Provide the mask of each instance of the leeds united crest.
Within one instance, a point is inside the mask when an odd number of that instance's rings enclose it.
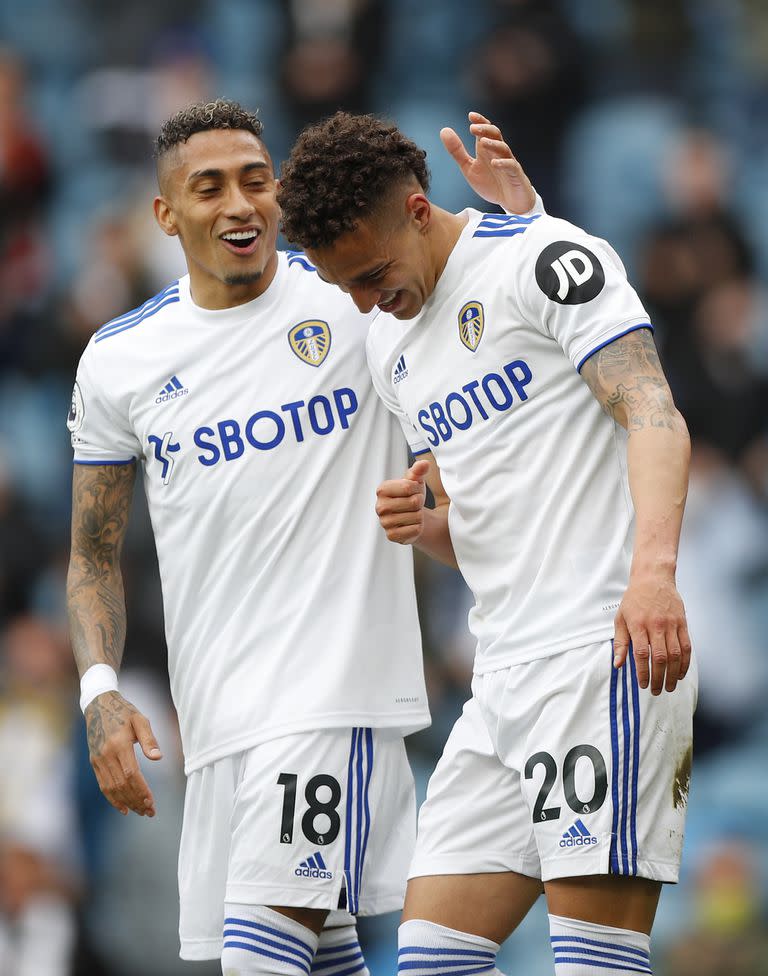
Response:
[[[484,329],[484,312],[482,304],[476,300],[463,305],[458,317],[459,332],[462,343],[471,351],[476,351],[482,337]]]
[[[294,353],[304,362],[315,367],[320,366],[325,359],[330,349],[331,343],[331,333],[327,323],[319,320],[308,320],[300,323],[291,328],[288,334],[289,343]]]

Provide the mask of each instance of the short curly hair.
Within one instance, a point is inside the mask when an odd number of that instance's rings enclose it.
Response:
[[[261,140],[263,125],[255,113],[249,111],[235,101],[220,98],[211,102],[194,104],[177,112],[164,123],[154,144],[153,156],[157,160],[179,145],[186,142],[192,135],[201,132],[221,129],[246,130]]]
[[[426,163],[426,153],[402,133],[394,124],[383,121],[372,115],[355,115],[341,111],[324,121],[308,127],[301,133],[287,160],[283,163],[278,198],[282,210],[283,232],[290,242],[304,248],[320,248],[332,244],[345,232],[355,229],[360,219],[375,213],[393,188],[404,181],[415,179],[425,193],[429,188],[429,173]]]

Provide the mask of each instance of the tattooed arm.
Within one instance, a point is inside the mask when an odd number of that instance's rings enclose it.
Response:
[[[625,661],[631,639],[642,688],[650,683],[653,694],[673,690],[689,669],[691,649],[683,604],[674,583],[680,530],[687,490],[690,444],[686,424],[675,406],[649,329],[638,329],[598,350],[584,365],[581,374],[605,411],[628,431],[628,475],[636,516],[636,532],[629,584],[616,616],[615,645],[617,667]]]
[[[126,617],[120,560],[137,468],[132,463],[124,465],[74,465],[71,555],[67,580],[67,599],[72,647],[81,677],[93,664],[104,663],[118,671],[122,657],[126,628]],[[142,815],[155,815],[154,799],[139,769],[133,746],[138,741],[148,759],[160,759],[161,754],[147,719],[117,692],[107,692],[96,697],[85,710],[89,754],[100,787],[108,801],[125,815],[131,809]]]

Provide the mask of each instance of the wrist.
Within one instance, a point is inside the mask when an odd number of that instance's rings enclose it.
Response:
[[[107,692],[118,691],[118,681],[117,674],[111,666],[104,663],[98,663],[88,668],[81,678],[80,685],[81,692],[80,697],[80,709],[84,714],[87,707],[96,697]]]
[[[667,577],[674,580],[676,575],[677,563],[676,557],[671,555],[663,556],[657,555],[653,556],[637,556],[633,559],[630,570],[630,580],[652,576],[657,577]]]

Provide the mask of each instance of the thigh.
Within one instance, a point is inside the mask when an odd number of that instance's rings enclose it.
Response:
[[[512,872],[536,879],[540,878],[540,867],[528,810],[521,793],[519,772],[506,766],[499,760],[479,708],[477,700],[473,697],[467,702],[446,743],[443,753],[429,782],[426,799],[420,811],[416,851],[408,879],[430,876],[489,874]]]
[[[661,891],[661,883],[644,878],[615,875],[594,875],[596,876],[564,878],[547,882],[545,886],[549,914],[650,934]]]
[[[612,668],[612,642],[603,642],[510,669],[504,690],[497,700],[499,734],[496,747],[504,760],[522,771],[522,786],[541,862],[543,881],[598,875],[638,877],[656,882],[677,880],[682,845],[691,757],[692,719],[696,695],[695,668],[674,692],[655,697],[639,688],[633,656],[619,671]]]

